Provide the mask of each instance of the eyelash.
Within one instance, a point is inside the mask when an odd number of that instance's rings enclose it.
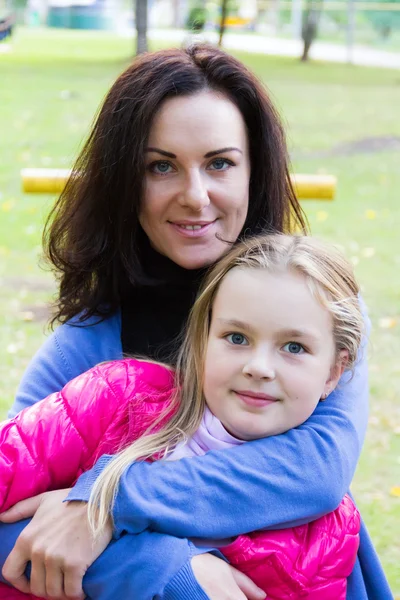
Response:
[[[224,337],[228,342],[230,345],[235,346],[242,346],[249,345],[249,342],[245,335],[238,332],[232,332],[224,335]],[[229,338],[234,336],[236,335],[241,336],[246,342],[246,344],[234,344]]]
[[[299,346],[303,350],[300,352],[295,353],[287,352],[292,355],[296,355],[300,354],[307,353],[307,350],[304,345],[298,342],[296,342],[290,341],[292,342],[288,342],[281,348],[284,348],[292,344]]]
[[[148,171],[154,174],[162,177],[170,174],[169,171],[165,173],[156,172],[155,169],[158,165],[163,164],[173,167],[173,165],[169,161],[163,160],[159,160],[151,163],[146,167]],[[220,157],[222,158],[215,158],[209,163],[208,167],[218,160],[218,161],[222,161],[228,164],[229,166],[228,168],[220,169],[210,169],[217,172],[222,172],[227,171],[230,167],[234,167],[235,163],[229,159]]]
[[[224,335],[223,337],[227,340],[230,345],[235,346],[245,346],[249,345],[249,342],[245,335],[238,332],[232,332]],[[301,348],[301,352],[296,352],[294,353],[288,352],[288,354],[295,355],[306,353],[308,352],[304,345],[298,342],[296,342],[290,341],[292,342],[288,342],[282,346],[282,349],[292,344],[299,346]],[[232,340],[228,339],[236,335],[240,336],[247,342],[244,344],[234,344]]]

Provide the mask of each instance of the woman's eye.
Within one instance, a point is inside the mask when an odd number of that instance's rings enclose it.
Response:
[[[293,342],[289,342],[282,348],[286,351],[292,354],[300,354],[305,352],[305,350],[303,346],[299,343]]]
[[[213,160],[211,164],[210,165],[211,170],[221,171],[226,170],[230,167],[234,165],[234,163],[233,162],[223,158],[218,158],[214,160]]]
[[[248,342],[244,335],[243,335],[239,333],[233,333],[226,336],[226,338],[231,344],[236,345],[248,345]]]
[[[149,170],[153,173],[161,175],[164,175],[169,173],[171,168],[172,168],[169,162],[165,161],[158,161],[153,163],[149,166]]]

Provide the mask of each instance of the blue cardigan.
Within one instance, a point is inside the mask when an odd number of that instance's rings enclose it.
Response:
[[[84,580],[84,589],[89,599],[103,600],[133,596],[141,600],[206,599],[206,595],[193,576],[190,560],[194,554],[208,550],[195,548],[188,538],[199,537],[211,539],[229,537],[244,532],[265,528],[282,528],[309,521],[336,508],[350,485],[361,449],[367,423],[368,388],[366,358],[361,356],[352,377],[343,378],[337,389],[326,402],[319,404],[315,412],[305,424],[282,435],[255,441],[225,452],[210,452],[206,456],[167,463],[136,463],[127,470],[122,479],[114,511],[116,538],[88,570]],[[22,380],[10,416],[63,386],[67,382],[99,362],[122,357],[120,315],[117,313],[100,324],[94,318],[83,326],[62,325],[50,336],[31,362]],[[348,600],[389,600],[393,598],[369,536],[363,523],[357,563],[348,583]],[[110,458],[104,456],[92,470],[82,476],[70,494],[69,499],[87,500],[94,480]],[[0,568],[4,562],[25,522],[12,525],[0,525]]]

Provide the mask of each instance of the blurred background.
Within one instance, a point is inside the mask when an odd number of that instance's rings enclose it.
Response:
[[[42,224],[57,194],[22,193],[21,170],[25,168],[70,168],[91,124],[95,111],[115,77],[129,64],[137,52],[181,44],[199,36],[219,44],[246,63],[267,86],[286,126],[294,173],[335,175],[338,189],[333,200],[303,200],[312,233],[339,245],[354,264],[369,310],[373,328],[369,345],[371,402],[369,431],[352,489],[372,535],[396,597],[400,598],[400,137],[400,0],[220,0],[75,0],[0,0],[0,335],[0,418],[4,418],[24,369],[48,332],[49,305],[56,286],[51,274],[40,266]]]

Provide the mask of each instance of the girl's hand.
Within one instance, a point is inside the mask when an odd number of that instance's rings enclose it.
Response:
[[[43,598],[55,600],[83,599],[82,579],[87,569],[106,548],[112,537],[111,523],[94,545],[87,521],[87,504],[83,502],[63,502],[68,494],[69,488],[45,493],[18,503],[0,515],[0,522],[9,523],[33,516],[32,520],[20,535],[12,551],[5,562],[2,572],[5,579],[21,592],[30,593]],[[30,583],[25,575],[26,566],[31,561]]]
[[[265,592],[258,587],[251,579],[221,559],[211,554],[203,554],[195,556],[191,560],[191,564],[193,572],[198,582],[211,600],[264,600],[266,596]]]

